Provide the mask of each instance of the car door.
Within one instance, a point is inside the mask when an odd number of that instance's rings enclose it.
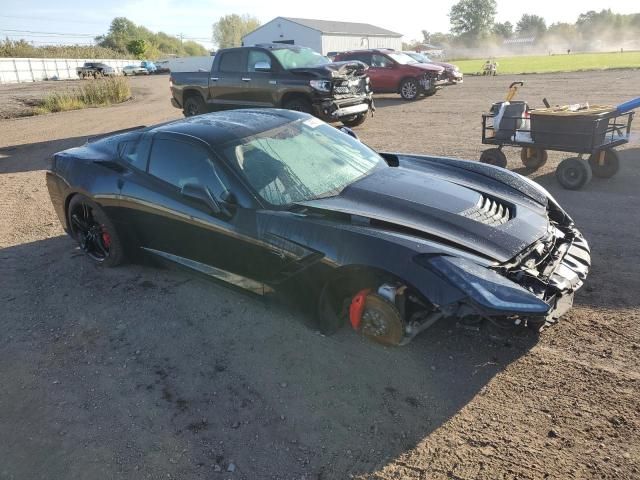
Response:
[[[232,107],[245,106],[246,102],[245,92],[246,93],[245,85],[247,76],[247,49],[242,49],[238,48],[225,51],[219,54],[220,58],[217,62],[217,70],[211,73],[209,90],[211,99],[211,103],[223,107],[227,106]]]
[[[397,91],[399,80],[397,77],[396,64],[395,62],[386,56],[378,53],[373,53],[368,73],[370,77],[372,88],[374,92],[393,92]]]
[[[125,177],[121,191],[121,207],[125,212],[125,229],[129,231],[143,250],[153,255],[188,267],[214,277],[254,291],[262,289],[262,284],[253,280],[261,275],[256,270],[256,263],[265,253],[265,247],[256,238],[255,209],[242,200],[237,203],[226,213],[215,213],[205,201],[184,194],[185,185],[198,185],[208,188],[214,197],[219,197],[222,191],[237,191],[236,183],[231,181],[231,176],[223,170],[206,144],[190,137],[173,133],[161,132],[153,136],[146,172],[136,171]],[[242,199],[242,194],[235,197]]]
[[[278,73],[280,70],[280,65],[269,53],[260,49],[252,48],[248,50],[247,59],[247,74],[243,77],[245,90],[244,97],[247,105],[262,107],[268,107],[275,106],[275,100],[274,93],[276,89]]]

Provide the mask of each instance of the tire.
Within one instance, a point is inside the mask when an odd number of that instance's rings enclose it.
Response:
[[[183,113],[185,117],[190,117],[206,113],[207,109],[203,98],[198,94],[190,95],[185,99],[183,107]]]
[[[368,112],[366,112],[355,116],[350,119],[341,119],[342,124],[348,127],[353,128],[361,125],[364,124],[367,118],[368,114]]]
[[[400,94],[403,99],[408,101],[414,100],[418,98],[420,94],[420,86],[418,82],[415,78],[409,78],[402,81],[400,85]]]
[[[536,170],[540,168],[545,165],[548,159],[548,154],[546,150],[534,148],[524,147],[521,151],[521,160],[524,166],[531,170]]]
[[[593,175],[600,178],[610,178],[618,172],[620,167],[619,162],[619,157],[618,152],[612,149],[604,150],[604,158],[602,163],[599,162],[600,152],[590,155],[589,162]]]
[[[283,108],[286,109],[305,113],[309,114],[313,114],[313,111],[311,103],[308,99],[300,96],[296,96],[288,100],[283,103]]]
[[[480,158],[480,162],[500,167],[505,169],[507,165],[507,159],[505,154],[500,149],[496,148],[491,148],[483,151]]]
[[[564,159],[558,166],[556,170],[556,178],[562,187],[569,190],[579,190],[591,180],[592,176],[592,172],[590,164],[585,160],[576,157]]]
[[[124,249],[115,227],[100,206],[85,196],[78,194],[73,197],[69,203],[67,210],[67,220],[70,234],[78,243],[81,249],[94,263],[109,267],[114,267],[124,262]]]

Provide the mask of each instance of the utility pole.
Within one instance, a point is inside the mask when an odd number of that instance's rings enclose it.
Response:
[[[178,34],[180,35],[176,35],[180,38],[181,42],[181,46],[183,43],[184,34],[182,33]]]

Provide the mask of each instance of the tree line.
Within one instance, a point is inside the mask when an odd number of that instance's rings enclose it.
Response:
[[[450,33],[422,31],[423,38],[404,44],[405,49],[413,49],[422,43],[451,47],[480,47],[487,44],[499,44],[511,38],[534,38],[538,43],[546,41],[561,42],[576,49],[588,49],[598,42],[609,44],[619,43],[626,39],[634,40],[640,36],[640,14],[616,14],[610,8],[599,11],[590,11],[580,14],[575,23],[558,22],[548,25],[543,17],[533,14],[524,14],[515,25],[510,22],[496,22],[497,5],[495,0],[461,0],[450,9]]]
[[[138,25],[124,17],[117,17],[112,20],[107,33],[95,38],[96,45],[47,45],[37,46],[23,39],[17,40],[6,39],[0,42],[0,57],[62,58],[131,58],[156,60],[168,55],[187,56],[201,56],[208,55],[207,49],[197,42],[190,40],[185,40],[163,32],[153,32],[144,26]]]

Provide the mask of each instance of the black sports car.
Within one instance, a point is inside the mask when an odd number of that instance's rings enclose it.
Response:
[[[581,286],[590,266],[590,249],[571,219],[543,188],[516,173],[488,165],[446,158],[376,152],[349,135],[303,113],[273,109],[217,112],[151,127],[143,127],[88,141],[86,145],[55,154],[46,179],[51,198],[64,228],[93,260],[112,267],[142,252],[264,295],[280,287],[296,288],[316,299],[321,328],[327,333],[347,323],[371,339],[386,344],[403,344],[440,318],[488,319],[494,322],[542,327],[555,321],[571,307],[574,292]]]

